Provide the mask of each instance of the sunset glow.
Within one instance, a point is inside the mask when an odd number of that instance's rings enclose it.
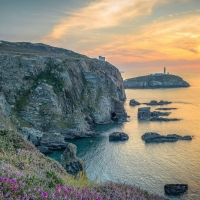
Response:
[[[105,56],[106,60],[120,68],[120,69],[131,70],[135,67],[146,67],[173,66],[181,68],[188,66],[196,68],[200,68],[200,30],[199,26],[200,22],[200,0],[194,0],[128,0],[124,1],[118,0],[87,0],[84,4],[78,1],[74,2],[69,0],[65,2],[61,0],[54,4],[54,8],[50,8],[46,0],[44,0],[42,9],[31,9],[25,2],[24,4],[30,12],[21,13],[18,7],[13,14],[6,19],[1,17],[0,25],[5,28],[1,32],[1,40],[40,42],[72,50],[91,57]],[[19,27],[15,27],[17,23],[22,17],[22,22],[21,32],[28,28],[20,37],[19,34]],[[12,11],[12,7],[6,6],[7,2],[2,2],[7,10],[7,13]],[[12,29],[17,30],[16,34],[12,33]],[[10,34],[6,34],[6,30],[10,30]],[[20,16],[16,19],[14,16]],[[38,21],[38,18],[42,19]]]

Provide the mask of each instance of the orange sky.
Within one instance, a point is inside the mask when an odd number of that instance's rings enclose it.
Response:
[[[38,30],[31,31],[30,36],[23,37],[8,35],[4,34],[3,40],[28,40],[32,42],[43,42],[54,46],[63,47],[86,55],[90,57],[97,57],[100,55],[105,56],[107,61],[115,65],[122,70],[133,70],[136,68],[156,68],[166,66],[166,67],[200,69],[200,0],[127,0],[123,1],[119,0],[87,0],[84,4],[79,0],[75,4],[69,0],[67,1],[57,0],[64,5],[59,7],[56,3],[54,7],[47,8],[43,17],[43,26],[37,17],[42,15],[42,10],[37,9],[37,13],[33,8],[29,13],[35,14],[35,20],[31,19],[36,25],[38,22]],[[27,19],[27,27],[22,27],[21,31],[26,28],[28,29],[30,25]],[[20,13],[17,9],[15,19],[19,15],[20,20]],[[48,7],[45,4],[46,0],[44,0],[44,7]],[[6,23],[2,26],[6,26]]]

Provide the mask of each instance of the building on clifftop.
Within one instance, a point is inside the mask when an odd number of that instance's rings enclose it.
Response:
[[[99,56],[99,61],[105,61],[105,57]]]
[[[166,68],[164,66],[164,72],[162,74],[162,72],[151,74],[149,75],[154,76],[160,76],[168,74],[166,72]]]

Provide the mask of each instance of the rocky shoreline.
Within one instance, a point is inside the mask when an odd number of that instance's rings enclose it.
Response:
[[[19,130],[24,137],[32,142],[44,152],[47,146],[48,150],[64,148],[65,144],[63,140],[97,136],[94,130],[95,124],[103,124],[110,123],[114,120],[122,123],[128,119],[123,105],[126,98],[121,74],[117,68],[107,62],[102,62],[96,59],[91,59],[85,56],[66,49],[58,48],[43,44],[36,44],[25,42],[10,42],[2,41],[0,48],[0,65],[1,77],[0,84],[1,88],[0,99],[0,115],[4,116],[0,121],[0,128],[7,129]],[[58,138],[64,137],[61,141],[55,139],[54,134],[62,135]],[[46,134],[49,138],[47,142],[43,142],[47,139]],[[56,141],[50,143],[51,138]]]

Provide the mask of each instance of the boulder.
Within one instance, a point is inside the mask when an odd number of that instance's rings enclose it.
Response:
[[[138,108],[138,119],[141,120],[148,120],[151,116],[151,114],[150,109],[152,108],[148,107],[141,107],[143,108]]]
[[[84,172],[85,174],[85,165],[83,161],[84,160],[79,159],[76,155],[77,148],[76,145],[72,144],[73,143],[68,143],[66,148],[64,152],[61,156],[61,163],[64,168],[65,168],[68,173],[72,175],[76,175],[80,172]]]
[[[129,139],[129,137],[126,133],[120,132],[114,132],[110,134],[109,137],[109,141],[124,141]]]
[[[166,184],[164,187],[165,193],[168,195],[172,195],[174,196],[179,195],[185,193],[188,189],[188,185],[186,184]]]
[[[38,146],[41,144],[39,144],[41,139],[43,135],[43,133],[39,130],[32,128],[26,127],[22,127],[21,131],[20,132],[24,138],[28,140],[34,144],[34,145]]]
[[[41,139],[40,146],[48,147],[49,150],[54,150],[65,149],[67,147],[68,143],[64,141],[64,136],[59,133],[44,133],[42,138]]]
[[[46,154],[50,154],[54,152],[47,147],[43,146],[39,146],[38,149],[41,153]]]
[[[182,136],[175,134],[168,134],[167,136],[158,134],[159,133],[153,132],[148,132],[141,136],[142,140],[144,140],[146,142],[175,142],[179,140],[192,140],[192,137],[190,136]]]
[[[141,104],[134,99],[131,99],[129,103],[130,106],[136,106]]]

